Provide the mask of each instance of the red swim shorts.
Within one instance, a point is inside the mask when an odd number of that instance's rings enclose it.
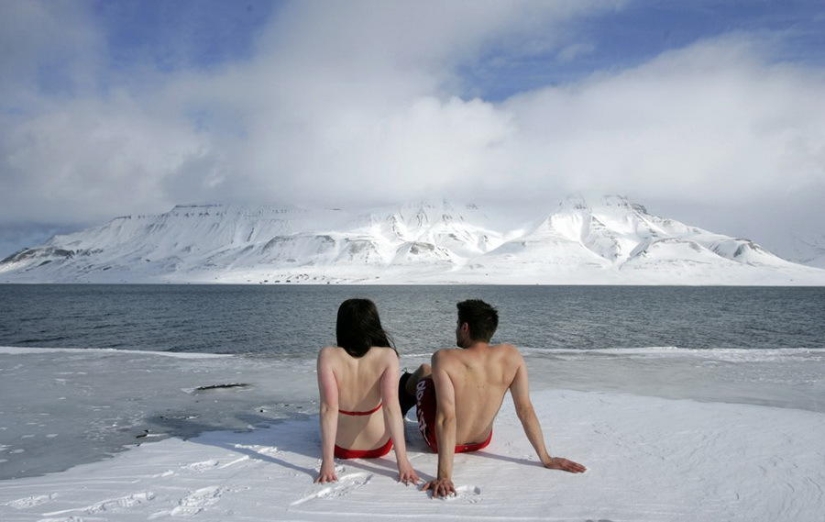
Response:
[[[436,400],[436,396],[434,384],[431,377],[426,377],[418,381],[416,388],[416,399],[417,417],[420,431],[425,441],[432,451],[438,453],[438,447],[435,428]],[[455,445],[455,453],[471,452],[477,451],[486,447],[490,443],[492,436],[492,429],[487,439],[481,442]]]
[[[352,450],[340,447],[335,444],[334,451],[334,457],[342,459],[369,458],[378,458],[388,454],[393,446],[392,439],[388,439],[388,441],[382,446],[378,448],[370,450]]]

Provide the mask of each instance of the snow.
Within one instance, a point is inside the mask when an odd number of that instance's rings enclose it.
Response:
[[[7,465],[35,450],[48,452],[55,445],[70,457],[105,432],[124,433],[130,447],[107,459],[96,458],[63,471],[0,481],[0,518],[3,522],[105,520],[161,520],[185,517],[200,520],[296,521],[417,519],[448,520],[775,521],[820,522],[825,511],[825,408],[822,376],[825,349],[686,349],[656,347],[635,349],[571,350],[524,350],[531,377],[532,398],[552,454],[578,460],[588,467],[586,474],[574,475],[540,468],[508,397],[496,422],[492,444],[481,453],[456,455],[453,478],[459,495],[446,500],[434,500],[419,489],[398,484],[392,454],[382,459],[338,461],[338,483],[322,485],[312,483],[320,465],[317,407],[312,361],[105,350],[0,348],[3,402],[0,413],[0,463]],[[424,480],[434,476],[437,461],[419,437],[410,411],[406,428],[409,456]],[[163,433],[145,422],[158,406],[167,418],[166,429],[188,425],[198,428],[198,436]],[[283,400],[304,406],[304,414],[273,415],[267,423],[258,423]],[[193,393],[198,385],[237,382],[241,379],[248,387]],[[416,364],[429,354],[405,354],[404,364]],[[35,388],[20,385],[27,382],[43,383]]]
[[[123,216],[101,226],[65,236],[55,236],[47,244],[17,253],[0,263],[0,282],[111,283],[371,283],[602,284],[791,285],[825,285],[825,270],[792,263],[777,257],[749,239],[732,238],[647,213],[644,207],[619,196],[608,196],[591,204],[580,197],[563,201],[553,214],[522,218],[523,209],[481,209],[478,205],[423,201],[392,207],[351,211],[339,209],[308,209],[291,207],[179,206],[159,216]]]
[[[815,267],[825,269],[825,234],[804,234],[793,237],[793,247],[790,254],[792,260],[796,262]]]
[[[624,395],[556,390],[536,393],[534,399],[539,417],[544,420],[552,452],[583,461],[590,469],[581,476],[546,470],[538,465],[508,401],[497,421],[492,444],[483,452],[456,456],[454,477],[458,495],[446,500],[433,500],[416,487],[405,487],[396,481],[393,459],[339,461],[337,484],[319,485],[312,483],[318,469],[317,419],[289,421],[247,433],[211,432],[187,441],[175,438],[134,448],[107,461],[88,464],[48,476],[5,481],[0,489],[0,518],[9,522],[91,520],[161,520],[187,517],[199,520],[360,520],[578,520],[693,521],[697,520],[756,521],[793,520],[800,522],[821,520],[824,507],[825,414],[756,406],[696,402]],[[407,426],[411,462],[426,480],[435,472],[436,456],[426,451],[409,420]]]

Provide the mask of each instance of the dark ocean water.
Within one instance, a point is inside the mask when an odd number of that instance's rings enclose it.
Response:
[[[825,348],[825,288],[765,287],[401,286],[219,286],[89,285],[0,285],[0,345],[22,347],[102,348],[139,350],[257,355],[279,357],[314,357],[319,346],[333,343],[336,312],[341,301],[350,297],[367,297],[375,300],[386,329],[393,335],[400,352],[417,353],[453,343],[456,301],[481,297],[500,309],[501,323],[496,339],[535,349],[588,349],[652,347],[768,349],[772,348]]]

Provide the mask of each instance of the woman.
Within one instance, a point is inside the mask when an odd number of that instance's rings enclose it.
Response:
[[[337,346],[323,348],[318,355],[317,372],[320,395],[320,423],[322,446],[322,463],[317,483],[337,481],[334,458],[376,458],[387,454],[394,445],[400,481],[406,484],[415,483],[419,480],[406,455],[403,420],[398,399],[399,360],[397,355],[381,325],[377,310],[373,302],[366,299],[349,299],[341,304],[338,311],[336,328]]]

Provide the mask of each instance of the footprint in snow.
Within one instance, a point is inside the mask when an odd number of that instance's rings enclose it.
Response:
[[[213,468],[218,465],[218,461],[211,459],[186,465],[181,467],[181,469],[194,471],[197,472],[203,472]]]
[[[179,505],[172,510],[170,514],[173,516],[193,516],[199,513],[205,509],[217,503],[220,499],[225,489],[218,486],[211,486],[196,490],[179,501]]]
[[[320,485],[320,489],[318,489],[312,493],[292,503],[291,506],[296,506],[315,499],[326,499],[342,497],[348,495],[357,489],[369,483],[374,475],[367,473],[353,473],[341,477],[336,483]]]
[[[82,512],[88,515],[99,514],[109,512],[117,512],[135,507],[151,501],[155,499],[155,494],[150,491],[144,491],[117,498],[104,500],[84,507],[70,509],[52,512],[48,513],[44,513],[44,516],[51,516],[62,515],[73,512]],[[70,517],[70,520],[76,517]]]
[[[456,495],[454,498],[470,503],[476,503],[481,501],[481,489],[476,486],[466,485],[462,486],[456,487]]]
[[[456,492],[455,495],[446,497],[442,500],[451,501],[460,501],[468,503],[477,503],[482,500],[481,493],[481,489],[476,486],[466,485],[464,486],[459,486],[455,488]],[[431,492],[427,494],[431,496]]]
[[[276,447],[272,446],[256,445],[249,445],[235,444],[234,447],[238,449],[243,449],[250,450],[262,455],[273,457],[284,453]]]
[[[55,498],[56,494],[51,494],[47,495],[35,495],[7,502],[3,505],[16,509],[24,509],[38,506],[51,501]]]

